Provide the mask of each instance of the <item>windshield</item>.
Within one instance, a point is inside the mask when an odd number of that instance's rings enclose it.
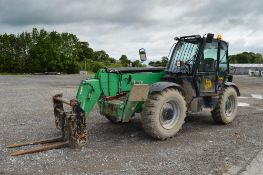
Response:
[[[180,41],[179,41],[174,49],[173,53],[170,59],[171,61],[169,66],[168,71],[178,73],[178,72],[185,73],[190,73],[192,72],[192,68],[196,57],[198,53],[199,47],[199,42],[193,41],[182,40]],[[182,62],[181,63],[179,66],[178,62]]]

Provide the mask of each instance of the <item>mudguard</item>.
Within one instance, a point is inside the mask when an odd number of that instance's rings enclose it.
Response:
[[[238,96],[240,96],[240,92],[239,89],[235,83],[231,82],[227,82],[223,85],[227,86],[231,86],[235,89]]]
[[[185,95],[185,93],[181,85],[177,84],[178,83],[168,82],[159,82],[155,83],[150,86],[149,93],[158,92],[160,92],[167,88],[173,88],[177,89],[181,92],[182,92],[183,95]]]

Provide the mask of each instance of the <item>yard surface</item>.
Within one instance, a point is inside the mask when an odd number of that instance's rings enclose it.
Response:
[[[15,157],[9,156],[11,152],[19,149],[7,149],[6,145],[19,142],[23,142],[60,136],[60,131],[55,128],[52,105],[51,96],[60,92],[64,92],[64,97],[69,99],[74,98],[79,82],[85,77],[78,75],[0,75],[0,125],[1,129],[0,136],[0,174],[114,174],[174,174],[178,175],[193,174],[239,174],[246,171],[255,158],[263,149],[263,78],[243,76],[237,76],[233,79],[239,87],[241,92],[238,115],[235,121],[228,125],[215,125],[209,113],[188,116],[182,129],[174,138],[164,141],[157,141],[145,134],[140,122],[140,114],[136,115],[130,123],[117,125],[110,123],[107,119],[100,115],[96,105],[88,120],[88,126],[90,134],[90,142],[88,146],[83,148],[65,148]]]

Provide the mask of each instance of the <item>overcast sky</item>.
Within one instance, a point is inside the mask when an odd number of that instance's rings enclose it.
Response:
[[[209,32],[222,35],[224,39],[230,42],[230,53],[235,53],[245,51],[263,52],[263,0],[162,0],[67,0],[0,0],[0,33],[20,33],[24,31],[31,31],[33,27],[43,28],[49,31],[55,30],[61,32],[68,32],[76,34],[82,41],[88,41],[90,46],[96,50],[104,50],[115,58],[119,58],[121,54],[125,54],[132,59],[138,59],[138,49],[142,47],[146,49],[149,59],[153,60],[168,55],[170,48],[174,42],[173,38],[176,36],[198,34],[202,35]]]

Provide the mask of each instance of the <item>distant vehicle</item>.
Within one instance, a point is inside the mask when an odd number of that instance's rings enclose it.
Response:
[[[61,75],[61,72],[45,72],[43,73],[31,73],[34,75]]]
[[[263,71],[261,71],[257,69],[249,69],[249,71],[248,75],[251,76],[257,76],[255,77],[263,76]]]

